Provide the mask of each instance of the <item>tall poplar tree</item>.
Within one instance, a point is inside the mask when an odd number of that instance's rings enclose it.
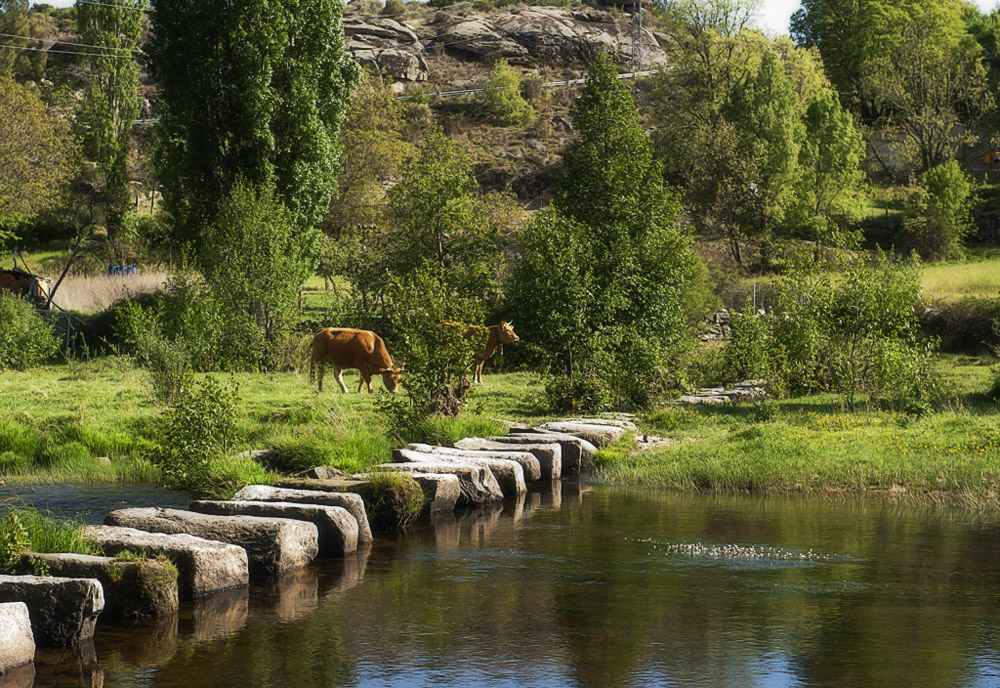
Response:
[[[359,76],[357,65],[345,54],[340,0],[173,0],[156,3],[151,19],[150,63],[159,88],[157,171],[165,203],[175,221],[175,241],[197,245],[238,178],[250,186],[274,185],[279,199],[288,209],[297,235],[307,234],[327,210],[335,189],[339,158],[338,133],[345,116],[350,93]]]
[[[99,200],[104,212],[109,241],[114,242],[118,236],[129,207],[128,155],[133,124],[140,112],[137,54],[142,31],[142,15],[146,5],[145,0],[108,0],[102,4],[80,1],[76,4],[77,20],[81,43],[91,46],[92,54],[85,63],[87,71],[87,85],[79,119],[83,125],[83,141],[86,155],[95,161],[103,179],[103,189]]]

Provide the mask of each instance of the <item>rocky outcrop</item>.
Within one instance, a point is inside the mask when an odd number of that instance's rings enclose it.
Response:
[[[374,467],[378,469],[420,474],[426,473],[455,475],[460,481],[460,495],[456,506],[474,506],[503,500],[503,494],[492,472],[483,466],[455,464],[442,461],[436,461],[431,457],[425,457],[424,461],[412,463],[387,463]]]
[[[27,606],[35,642],[40,646],[53,647],[71,647],[93,638],[97,619],[104,607],[103,588],[97,579],[0,575],[0,602],[24,602]]]
[[[184,534],[176,535],[146,532],[132,528],[104,526],[88,526],[85,530],[85,536],[107,554],[116,554],[127,550],[166,555],[177,567],[179,592],[184,598],[198,597],[224,590],[248,585],[248,560],[246,551],[241,547]]]
[[[169,534],[186,534],[236,545],[246,550],[251,573],[271,575],[304,567],[316,557],[318,550],[318,532],[316,526],[308,522],[288,519],[247,516],[215,516],[174,509],[158,508],[129,508],[110,512],[105,519],[105,524]]]
[[[0,603],[0,674],[4,674],[9,670],[32,662],[34,657],[35,645],[27,607],[23,601]]]
[[[632,28],[630,22],[617,21],[610,13],[592,9],[574,11],[565,9],[542,7],[532,7],[464,19],[441,30],[429,41],[429,47],[441,46],[450,51],[470,54],[486,59],[501,57],[518,64],[579,66],[589,64],[601,53],[610,54],[619,64],[628,64],[632,56]],[[643,68],[656,68],[667,61],[652,31],[644,30],[642,36]]]
[[[250,485],[241,489],[233,496],[233,500],[302,503],[342,507],[352,514],[358,525],[358,543],[372,542],[373,538],[363,500],[359,494],[344,492],[333,492],[314,490],[300,490],[262,485]],[[315,475],[316,479],[328,479]]]
[[[700,388],[695,394],[680,396],[675,403],[694,405],[709,405],[751,401],[766,398],[765,380],[745,380],[729,388],[722,387],[710,388]]]
[[[200,513],[221,516],[249,516],[269,518],[301,520],[316,525],[318,536],[318,553],[322,556],[342,557],[358,548],[358,521],[352,514],[342,507],[325,505],[267,501],[234,500],[230,501],[204,500],[192,502],[189,508],[193,511]]]
[[[541,466],[539,460],[528,451],[520,451],[515,447],[502,451],[481,451],[451,447],[432,446],[425,444],[414,443],[407,445],[407,449],[435,455],[450,456],[470,456],[474,458],[495,459],[514,461],[521,465],[525,482],[532,482],[541,479]]]
[[[558,443],[541,441],[535,443],[519,445],[520,450],[532,453],[539,460],[542,480],[558,480],[562,475],[562,452],[561,447]],[[462,449],[488,451],[509,451],[509,445],[481,438],[465,438],[455,443],[456,448]]]
[[[349,39],[347,47],[351,54],[362,66],[381,71],[384,74],[398,80],[415,82],[427,80],[427,65],[422,54],[423,46],[415,32],[409,27],[391,18],[380,17],[376,18],[367,17],[361,18],[348,16],[344,18],[344,30]]]
[[[101,582],[105,599],[104,617],[119,620],[132,621],[171,614],[178,610],[178,573],[176,568],[167,562],[150,559],[133,559],[119,560],[109,557],[63,553],[30,553],[21,557],[21,568],[30,571],[41,562],[52,576],[80,578],[95,578]]]
[[[491,471],[505,498],[524,494],[527,490],[521,465],[514,461],[507,459],[495,459],[478,457],[471,453],[466,455],[430,454],[418,449],[402,449],[393,451],[393,460],[400,463],[431,461],[443,461],[460,465],[472,464],[486,467]],[[428,445],[419,445],[429,450],[434,448]]]

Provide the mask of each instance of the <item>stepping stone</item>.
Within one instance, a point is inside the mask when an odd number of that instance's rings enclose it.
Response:
[[[533,482],[541,479],[541,467],[537,458],[528,451],[520,451],[514,447],[504,451],[482,451],[429,445],[425,444],[414,443],[406,446],[405,448],[435,455],[452,456],[471,456],[476,458],[513,460],[521,465],[525,482]]]
[[[22,556],[20,564],[22,570],[31,570],[32,562],[42,562],[51,576],[85,578],[95,578],[101,582],[105,598],[104,618],[131,621],[171,614],[178,610],[178,573],[174,566],[153,559],[133,560],[117,560],[111,557],[63,553],[29,553]]]
[[[277,487],[265,485],[251,485],[243,488],[233,496],[233,500],[248,501],[273,501],[323,505],[342,507],[351,513],[358,525],[358,543],[367,543],[373,540],[372,533],[362,497],[352,492],[334,492],[319,490],[307,490]]]
[[[560,444],[542,439],[536,443],[519,445],[519,450],[531,452],[539,460],[541,471],[541,480],[551,481],[560,479],[563,473],[562,462],[562,450]],[[456,448],[462,449],[486,451],[510,451],[510,445],[481,438],[466,438],[455,443]]]
[[[373,529],[394,530],[404,527],[419,515],[412,510],[412,502],[416,499],[423,500],[423,494],[419,484],[412,480],[387,485],[384,480],[376,478],[362,480],[289,478],[279,481],[275,487],[295,489],[340,492],[348,492],[358,494],[364,502],[366,514]]]
[[[25,603],[21,601],[0,603],[0,674],[4,674],[12,669],[32,662],[34,658],[35,646],[28,609]]]
[[[40,646],[51,647],[69,647],[78,645],[93,637],[97,619],[104,607],[103,588],[97,579],[52,577],[0,575],[0,602],[23,602],[27,607],[35,642]]]
[[[180,595],[185,598],[198,597],[233,588],[246,587],[249,581],[247,553],[242,547],[184,534],[177,535],[148,532],[132,528],[105,526],[85,526],[85,536],[107,554],[116,554],[123,551],[144,552],[164,555],[171,559],[178,568],[178,583]]]
[[[549,422],[541,425],[540,429],[570,434],[585,439],[597,447],[602,448],[616,442],[626,434],[626,430],[615,426],[565,422]]]
[[[391,470],[413,474],[450,474],[459,478],[460,492],[456,506],[473,506],[492,502],[503,501],[503,494],[492,472],[484,466],[469,464],[459,464],[433,460],[426,456],[423,461],[416,463],[388,463],[379,465],[375,468]]]
[[[419,462],[428,460],[441,461],[458,464],[470,464],[485,466],[492,472],[505,498],[527,493],[523,470],[520,464],[508,459],[493,459],[478,457],[472,453],[466,454],[431,454],[420,449],[408,449],[393,450],[393,460],[398,463]],[[430,450],[434,448],[429,445],[415,445]]]
[[[603,418],[569,418],[562,421],[563,422],[587,424],[588,425],[604,425],[618,427],[633,432],[638,432],[638,428],[636,424],[628,420]]]
[[[251,573],[272,575],[304,567],[313,561],[318,551],[318,532],[316,526],[305,521],[251,516],[216,516],[174,509],[153,507],[122,509],[110,512],[105,519],[106,525],[127,527],[168,534],[187,534],[240,546],[246,550]]]
[[[298,520],[311,523],[316,526],[318,537],[318,553],[322,556],[342,557],[358,548],[358,521],[351,513],[342,507],[285,502],[230,500],[232,501],[210,500],[193,501],[189,506],[192,511],[219,516],[249,516]]]
[[[461,495],[460,479],[456,475],[423,473],[410,473],[411,477],[419,484],[425,496],[426,504],[424,511],[428,513],[435,513],[449,511],[453,511]]]
[[[572,435],[532,429],[512,428],[509,435],[502,437],[491,437],[487,439],[501,443],[515,445],[528,444],[540,442],[556,442],[561,446],[562,475],[573,475],[592,470],[593,466],[593,456],[598,450],[593,444],[586,440]]]

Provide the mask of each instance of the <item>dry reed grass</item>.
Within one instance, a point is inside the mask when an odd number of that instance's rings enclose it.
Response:
[[[165,271],[140,272],[133,276],[89,275],[69,275],[64,280],[55,296],[54,302],[63,309],[81,312],[95,312],[105,309],[118,299],[156,291],[161,288],[170,275]]]

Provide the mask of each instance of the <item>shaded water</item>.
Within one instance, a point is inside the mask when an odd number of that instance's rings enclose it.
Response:
[[[1000,515],[939,508],[913,508],[853,499],[691,496],[649,490],[563,484],[561,490],[534,492],[521,501],[485,511],[441,515],[344,562],[326,562],[280,581],[257,581],[251,588],[186,606],[180,615],[141,628],[100,625],[92,654],[79,658],[39,653],[35,686],[179,687],[226,688],[241,686],[876,686],[1000,686]]]

